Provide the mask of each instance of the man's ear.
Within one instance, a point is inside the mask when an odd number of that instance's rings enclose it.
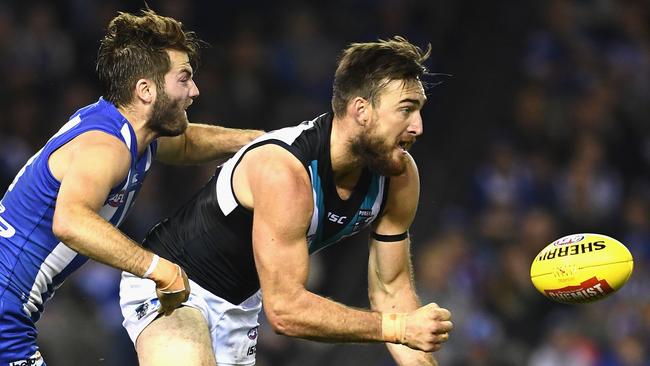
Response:
[[[358,125],[365,126],[369,120],[371,115],[371,107],[370,103],[367,99],[360,97],[355,97],[348,105],[348,115],[352,116]]]
[[[157,91],[155,85],[152,80],[148,79],[139,79],[136,83],[135,96],[145,104],[153,103]]]

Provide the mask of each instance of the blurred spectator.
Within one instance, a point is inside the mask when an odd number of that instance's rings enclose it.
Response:
[[[555,366],[559,365],[568,366],[595,366],[600,355],[597,344],[591,339],[582,335],[576,322],[569,314],[562,314],[560,316],[550,319],[548,324],[549,328],[546,334],[543,343],[533,351],[528,364],[530,366]]]
[[[522,159],[512,142],[507,138],[494,138],[489,143],[487,159],[477,170],[474,176],[475,206],[478,213],[490,207],[506,207],[517,212],[527,207],[533,200],[532,182],[529,168]]]
[[[606,160],[606,154],[605,147],[600,139],[593,134],[582,134],[573,144],[574,150],[573,155],[557,183],[560,214],[568,221],[569,226],[579,231],[590,230],[613,230],[612,224],[620,207],[623,193],[618,172],[610,166]]]
[[[72,70],[75,56],[75,49],[70,35],[59,28],[55,10],[48,2],[38,2],[31,5],[22,17],[11,45],[8,56],[12,59],[14,68],[11,73],[10,84],[15,90],[25,90],[30,87],[35,87],[39,86],[48,87],[52,86],[51,82],[56,81],[61,82],[66,75]]]

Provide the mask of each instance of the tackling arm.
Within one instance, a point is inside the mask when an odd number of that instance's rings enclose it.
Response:
[[[182,135],[173,137],[162,137],[158,139],[158,150],[156,158],[161,161],[170,164],[198,164],[228,157],[233,154],[239,149],[265,132],[259,130],[237,129],[218,126],[191,123]]]
[[[127,174],[131,160],[130,155],[124,144],[114,137],[101,132],[94,131],[82,134],[51,155],[49,165],[54,175],[61,183],[57,198],[53,220],[53,233],[70,248],[81,254],[118,269],[129,272],[141,277],[149,272],[147,277],[156,282],[163,312],[169,312],[186,300],[189,290],[186,276],[180,267],[162,258],[154,261],[154,255],[130,239],[98,214],[112,187],[121,182]]]
[[[406,238],[393,242],[381,241],[371,237],[370,242],[368,277],[370,302],[373,310],[389,313],[405,314],[413,312],[421,306],[415,290],[410,255],[410,238]],[[397,235],[407,232],[414,218],[419,197],[419,179],[416,165],[409,156],[408,168],[403,175],[391,178],[390,189],[384,212],[373,227],[374,232],[381,235]],[[420,309],[419,318],[412,314],[404,315],[404,338],[408,339],[412,338],[426,340],[431,346],[429,351],[436,351],[447,338],[452,325],[449,321],[449,311],[440,308],[435,304],[430,304]],[[415,350],[399,344],[386,343],[390,352],[400,366],[437,365],[431,354]],[[416,323],[428,323],[425,331],[419,334],[413,334],[414,331],[423,331],[412,326]],[[385,328],[393,325],[384,324]]]

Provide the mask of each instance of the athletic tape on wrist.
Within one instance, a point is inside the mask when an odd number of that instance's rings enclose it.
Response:
[[[171,281],[163,287],[157,289],[161,291],[166,291],[175,284],[176,284],[178,278],[181,277],[182,279],[182,271],[181,267],[175,264],[173,264],[175,267],[174,276]],[[179,290],[179,289],[172,291],[171,293],[182,291],[186,288],[185,287],[184,285],[183,288]]]
[[[149,279],[151,274],[152,274],[156,267],[158,263],[160,258],[158,255],[154,254],[154,255],[150,264],[148,268],[142,277],[145,278]]]
[[[401,344],[405,344],[405,339],[406,313],[382,313],[382,338],[387,342]]]

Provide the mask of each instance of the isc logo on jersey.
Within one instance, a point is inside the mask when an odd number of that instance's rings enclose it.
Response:
[[[532,282],[539,292],[552,300],[564,303],[584,303],[601,299],[620,289],[627,281],[632,273],[633,265],[633,260],[630,252],[623,244],[608,236],[597,234],[574,234],[556,240],[541,250],[532,263],[530,273]]]
[[[343,216],[335,214],[331,212],[328,212],[327,215],[328,220],[335,223],[340,224],[344,224],[347,219],[347,216]]]

